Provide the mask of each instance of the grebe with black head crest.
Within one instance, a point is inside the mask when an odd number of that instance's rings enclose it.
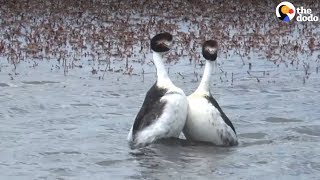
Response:
[[[164,54],[169,51],[172,43],[172,35],[169,33],[159,33],[151,39],[151,48],[153,52],[153,60],[156,67],[157,75],[157,80],[147,93],[142,106],[136,117],[133,125],[130,130],[128,137],[130,144],[134,147],[142,147],[161,139],[174,137],[178,137],[184,127],[186,120],[188,108],[188,102],[185,93],[179,88],[174,85],[167,74],[163,61]]]
[[[206,61],[203,77],[202,78],[200,84],[194,93],[193,93],[187,97],[189,105],[187,120],[183,132],[187,139],[192,141],[196,141],[210,143],[221,146],[232,146],[238,144],[237,134],[233,125],[229,119],[222,110],[217,101],[215,100],[210,91],[210,77],[217,58],[218,45],[217,41],[213,40],[208,40],[210,41],[205,41],[202,47],[202,54]]]

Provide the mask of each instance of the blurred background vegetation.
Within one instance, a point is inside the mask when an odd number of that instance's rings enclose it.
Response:
[[[59,0],[55,1],[37,0],[1,0],[0,5],[0,30],[1,34],[0,47],[0,56],[2,60],[6,60],[15,67],[20,61],[33,61],[36,66],[36,60],[55,60],[66,69],[83,66],[82,60],[108,63],[108,71],[117,71],[109,66],[116,61],[125,62],[125,74],[131,74],[135,71],[129,63],[145,63],[146,56],[149,52],[149,38],[159,32],[167,31],[174,34],[176,46],[168,58],[169,62],[177,63],[182,58],[187,58],[191,63],[200,63],[201,55],[199,51],[200,44],[206,39],[216,38],[220,44],[220,56],[226,59],[239,56],[244,65],[252,62],[259,58],[274,62],[275,64],[296,65],[302,64],[307,67],[310,60],[319,64],[320,58],[319,51],[320,47],[319,39],[320,35],[319,22],[298,22],[294,20],[288,23],[281,22],[275,15],[275,8],[280,1],[255,1],[251,0],[239,1],[198,1],[194,0],[154,1],[119,1],[113,0],[109,1],[99,0]],[[307,1],[292,1],[296,8],[301,6],[313,9],[313,14],[319,16],[319,1],[305,0]]]

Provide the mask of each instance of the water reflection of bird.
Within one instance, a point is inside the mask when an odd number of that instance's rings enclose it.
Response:
[[[198,87],[195,92],[188,96],[189,108],[186,124],[184,128],[183,132],[187,139],[194,141],[208,142],[217,145],[229,146],[238,144],[237,136],[235,129],[233,125],[229,119],[222,110],[218,103],[213,97],[210,91],[210,78],[212,71],[213,67],[217,57],[218,43],[213,40],[209,40],[204,43],[202,48],[202,52],[203,56],[206,60],[205,70],[201,81]]]
[[[128,138],[131,143],[134,147],[140,146],[144,146],[160,139],[174,137],[178,137],[183,129],[186,120],[188,104],[185,94],[181,89],[175,86],[169,78],[166,70],[163,64],[163,54],[169,50],[172,42],[172,35],[168,33],[162,33],[155,36],[151,39],[151,48],[153,51],[153,60],[157,70],[157,81],[148,91],[142,106],[129,133]]]

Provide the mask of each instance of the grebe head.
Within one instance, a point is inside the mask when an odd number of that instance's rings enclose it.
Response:
[[[173,38],[171,34],[166,32],[155,35],[151,40],[151,49],[156,52],[158,52],[160,53],[169,51],[171,47]]]
[[[205,41],[202,47],[202,54],[205,59],[211,61],[215,61],[217,59],[218,43],[217,41],[213,40],[207,40],[209,41]]]

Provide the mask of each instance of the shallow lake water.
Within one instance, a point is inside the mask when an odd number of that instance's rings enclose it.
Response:
[[[16,76],[11,66],[7,66],[3,62],[0,74],[0,179],[195,179],[318,179],[320,174],[320,75],[313,70],[308,80],[303,84],[304,68],[278,66],[259,58],[253,65],[249,76],[247,66],[242,66],[240,59],[223,62],[213,75],[211,91],[233,123],[239,136],[240,145],[233,147],[217,147],[205,145],[170,143],[152,145],[143,149],[131,150],[127,143],[126,137],[148,89],[155,82],[154,67],[146,66],[144,76],[131,76],[107,72],[103,80],[99,80],[98,75],[90,75],[91,67],[71,70],[65,77],[62,70],[51,70],[49,63],[43,62],[33,69],[26,63],[19,64]],[[188,61],[170,66],[170,76],[176,85],[185,90],[186,94],[190,94],[199,84],[194,75],[194,68]],[[202,75],[203,68],[197,67],[195,71]],[[231,72],[235,78],[231,84]]]

